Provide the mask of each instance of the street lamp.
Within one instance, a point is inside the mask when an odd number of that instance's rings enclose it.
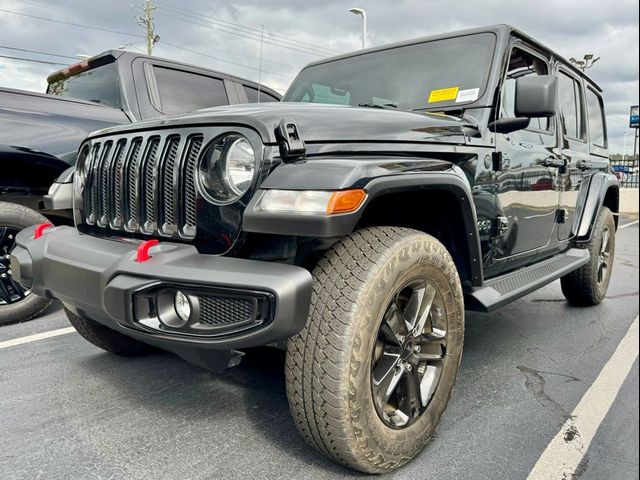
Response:
[[[365,10],[361,8],[354,7],[349,9],[349,11],[354,14],[362,16],[363,23],[362,40],[362,48],[364,49],[366,48],[367,26],[366,12]]]

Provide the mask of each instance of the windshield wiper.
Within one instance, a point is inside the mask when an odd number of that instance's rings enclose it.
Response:
[[[397,109],[398,105],[394,103],[377,104],[375,103],[361,103],[363,104],[358,104],[359,107],[372,108],[378,108],[383,109],[390,108]]]

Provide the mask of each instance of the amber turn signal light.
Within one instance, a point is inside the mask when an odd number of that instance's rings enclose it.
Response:
[[[366,197],[366,192],[361,189],[354,189],[350,190],[346,190],[333,192],[328,202],[326,212],[327,214],[346,213],[356,211],[362,204]]]

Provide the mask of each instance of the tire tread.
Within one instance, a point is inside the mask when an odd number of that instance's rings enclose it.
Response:
[[[291,413],[298,429],[307,442],[327,456],[350,467],[371,473],[383,473],[401,465],[391,464],[381,456],[373,458],[364,451],[359,439],[350,433],[351,416],[355,414],[342,407],[345,398],[349,398],[352,393],[348,384],[340,381],[341,374],[352,360],[348,342],[340,340],[352,336],[351,315],[358,309],[358,303],[349,299],[361,298],[360,291],[371,287],[372,271],[392,253],[394,244],[415,235],[428,238],[440,247],[445,258],[449,260],[448,267],[457,278],[457,271],[445,248],[433,238],[417,231],[398,227],[375,227],[356,231],[333,246],[318,263],[313,272],[313,292],[307,325],[299,334],[291,338],[288,343],[285,371],[287,380],[286,387]],[[402,462],[408,461],[412,455]]]

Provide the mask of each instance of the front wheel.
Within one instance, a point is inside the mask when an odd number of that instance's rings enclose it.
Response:
[[[462,354],[464,323],[464,309],[461,285],[455,265],[445,247],[433,237],[414,230],[391,227],[376,227],[357,231],[331,248],[319,262],[313,273],[314,281],[310,313],[305,329],[288,342],[286,366],[287,394],[292,415],[299,430],[309,443],[327,456],[349,467],[368,473],[383,473],[402,466],[422,450],[435,429],[447,405],[454,385]]]

